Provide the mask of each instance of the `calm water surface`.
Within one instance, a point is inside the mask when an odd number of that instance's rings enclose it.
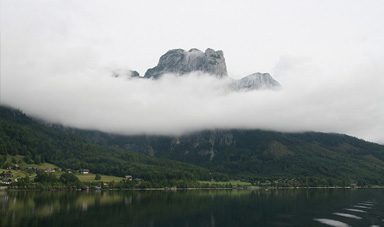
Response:
[[[14,192],[0,191],[0,226],[124,226],[186,226],[190,227],[201,226],[318,226],[384,226],[384,189],[293,189],[286,190],[226,191],[146,191],[138,192],[134,191],[106,192]]]

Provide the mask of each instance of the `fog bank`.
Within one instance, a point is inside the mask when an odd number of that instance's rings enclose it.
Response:
[[[353,76],[353,82],[338,80],[332,80],[332,76],[323,75],[322,80],[316,80],[321,75],[304,77],[292,75],[285,82],[280,90],[265,90],[242,92],[235,92],[227,89],[230,79],[222,80],[206,74],[193,73],[180,77],[173,75],[166,75],[158,80],[122,77],[114,78],[108,69],[99,70],[89,69],[82,72],[49,78],[30,75],[33,79],[23,83],[13,82],[14,86],[3,89],[2,96],[4,103],[20,109],[30,115],[50,122],[83,129],[92,129],[129,135],[141,134],[164,135],[177,135],[207,129],[260,129],[291,132],[304,131],[315,131],[344,133],[372,141],[381,142],[384,129],[384,107],[378,104],[378,99],[373,97],[383,97],[382,80],[373,82],[372,74],[364,72],[364,77],[358,72],[348,75],[349,81]]]

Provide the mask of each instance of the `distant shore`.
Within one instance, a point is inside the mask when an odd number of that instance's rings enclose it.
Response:
[[[0,191],[181,191],[204,190],[242,190],[246,191],[259,190],[285,190],[290,189],[288,190],[299,189],[384,189],[384,186],[375,186],[353,187],[339,187],[335,186],[329,187],[268,187],[250,186],[242,188],[217,188],[213,187],[195,188],[181,188],[173,187],[151,188],[109,188],[97,189],[93,188],[85,189],[75,189],[57,188],[47,189],[25,188],[19,188],[4,186],[0,186]]]

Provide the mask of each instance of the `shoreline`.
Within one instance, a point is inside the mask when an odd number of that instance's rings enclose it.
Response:
[[[58,191],[83,191],[87,192],[92,191],[98,192],[115,191],[186,191],[209,190],[224,190],[231,191],[229,190],[238,191],[246,191],[267,190],[265,191],[272,190],[291,190],[300,189],[298,190],[305,189],[384,189],[384,186],[376,186],[354,187],[314,187],[266,187],[250,186],[246,188],[213,188],[215,187],[209,188],[178,188],[174,187],[170,188],[169,187],[155,188],[142,188],[144,189],[136,188],[118,188],[96,189],[67,189],[63,188],[45,189],[20,188],[10,188],[6,186],[1,186],[0,191]]]

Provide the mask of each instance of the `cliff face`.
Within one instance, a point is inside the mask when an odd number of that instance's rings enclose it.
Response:
[[[148,69],[144,76],[146,78],[150,78],[157,79],[163,75],[163,74],[170,73],[181,75],[188,73],[197,71],[214,75],[220,78],[227,77],[227,72],[226,65],[223,52],[219,50],[218,52],[208,48],[205,52],[203,52],[197,49],[193,49],[186,51],[181,49],[177,49],[171,50],[162,56],[161,56],[158,64],[155,68]]]
[[[147,70],[143,78],[135,71],[128,70],[123,72],[117,71],[113,73],[115,77],[125,77],[129,79],[135,78],[158,79],[163,75],[168,73],[180,76],[193,72],[200,72],[215,76],[220,79],[228,78],[226,64],[223,51],[219,50],[217,51],[209,48],[204,52],[197,49],[192,49],[188,51],[181,49],[176,49],[170,50],[160,57],[158,65]],[[275,89],[282,87],[269,73],[254,73],[239,80],[229,80],[228,89],[232,91],[248,91],[252,90]]]

